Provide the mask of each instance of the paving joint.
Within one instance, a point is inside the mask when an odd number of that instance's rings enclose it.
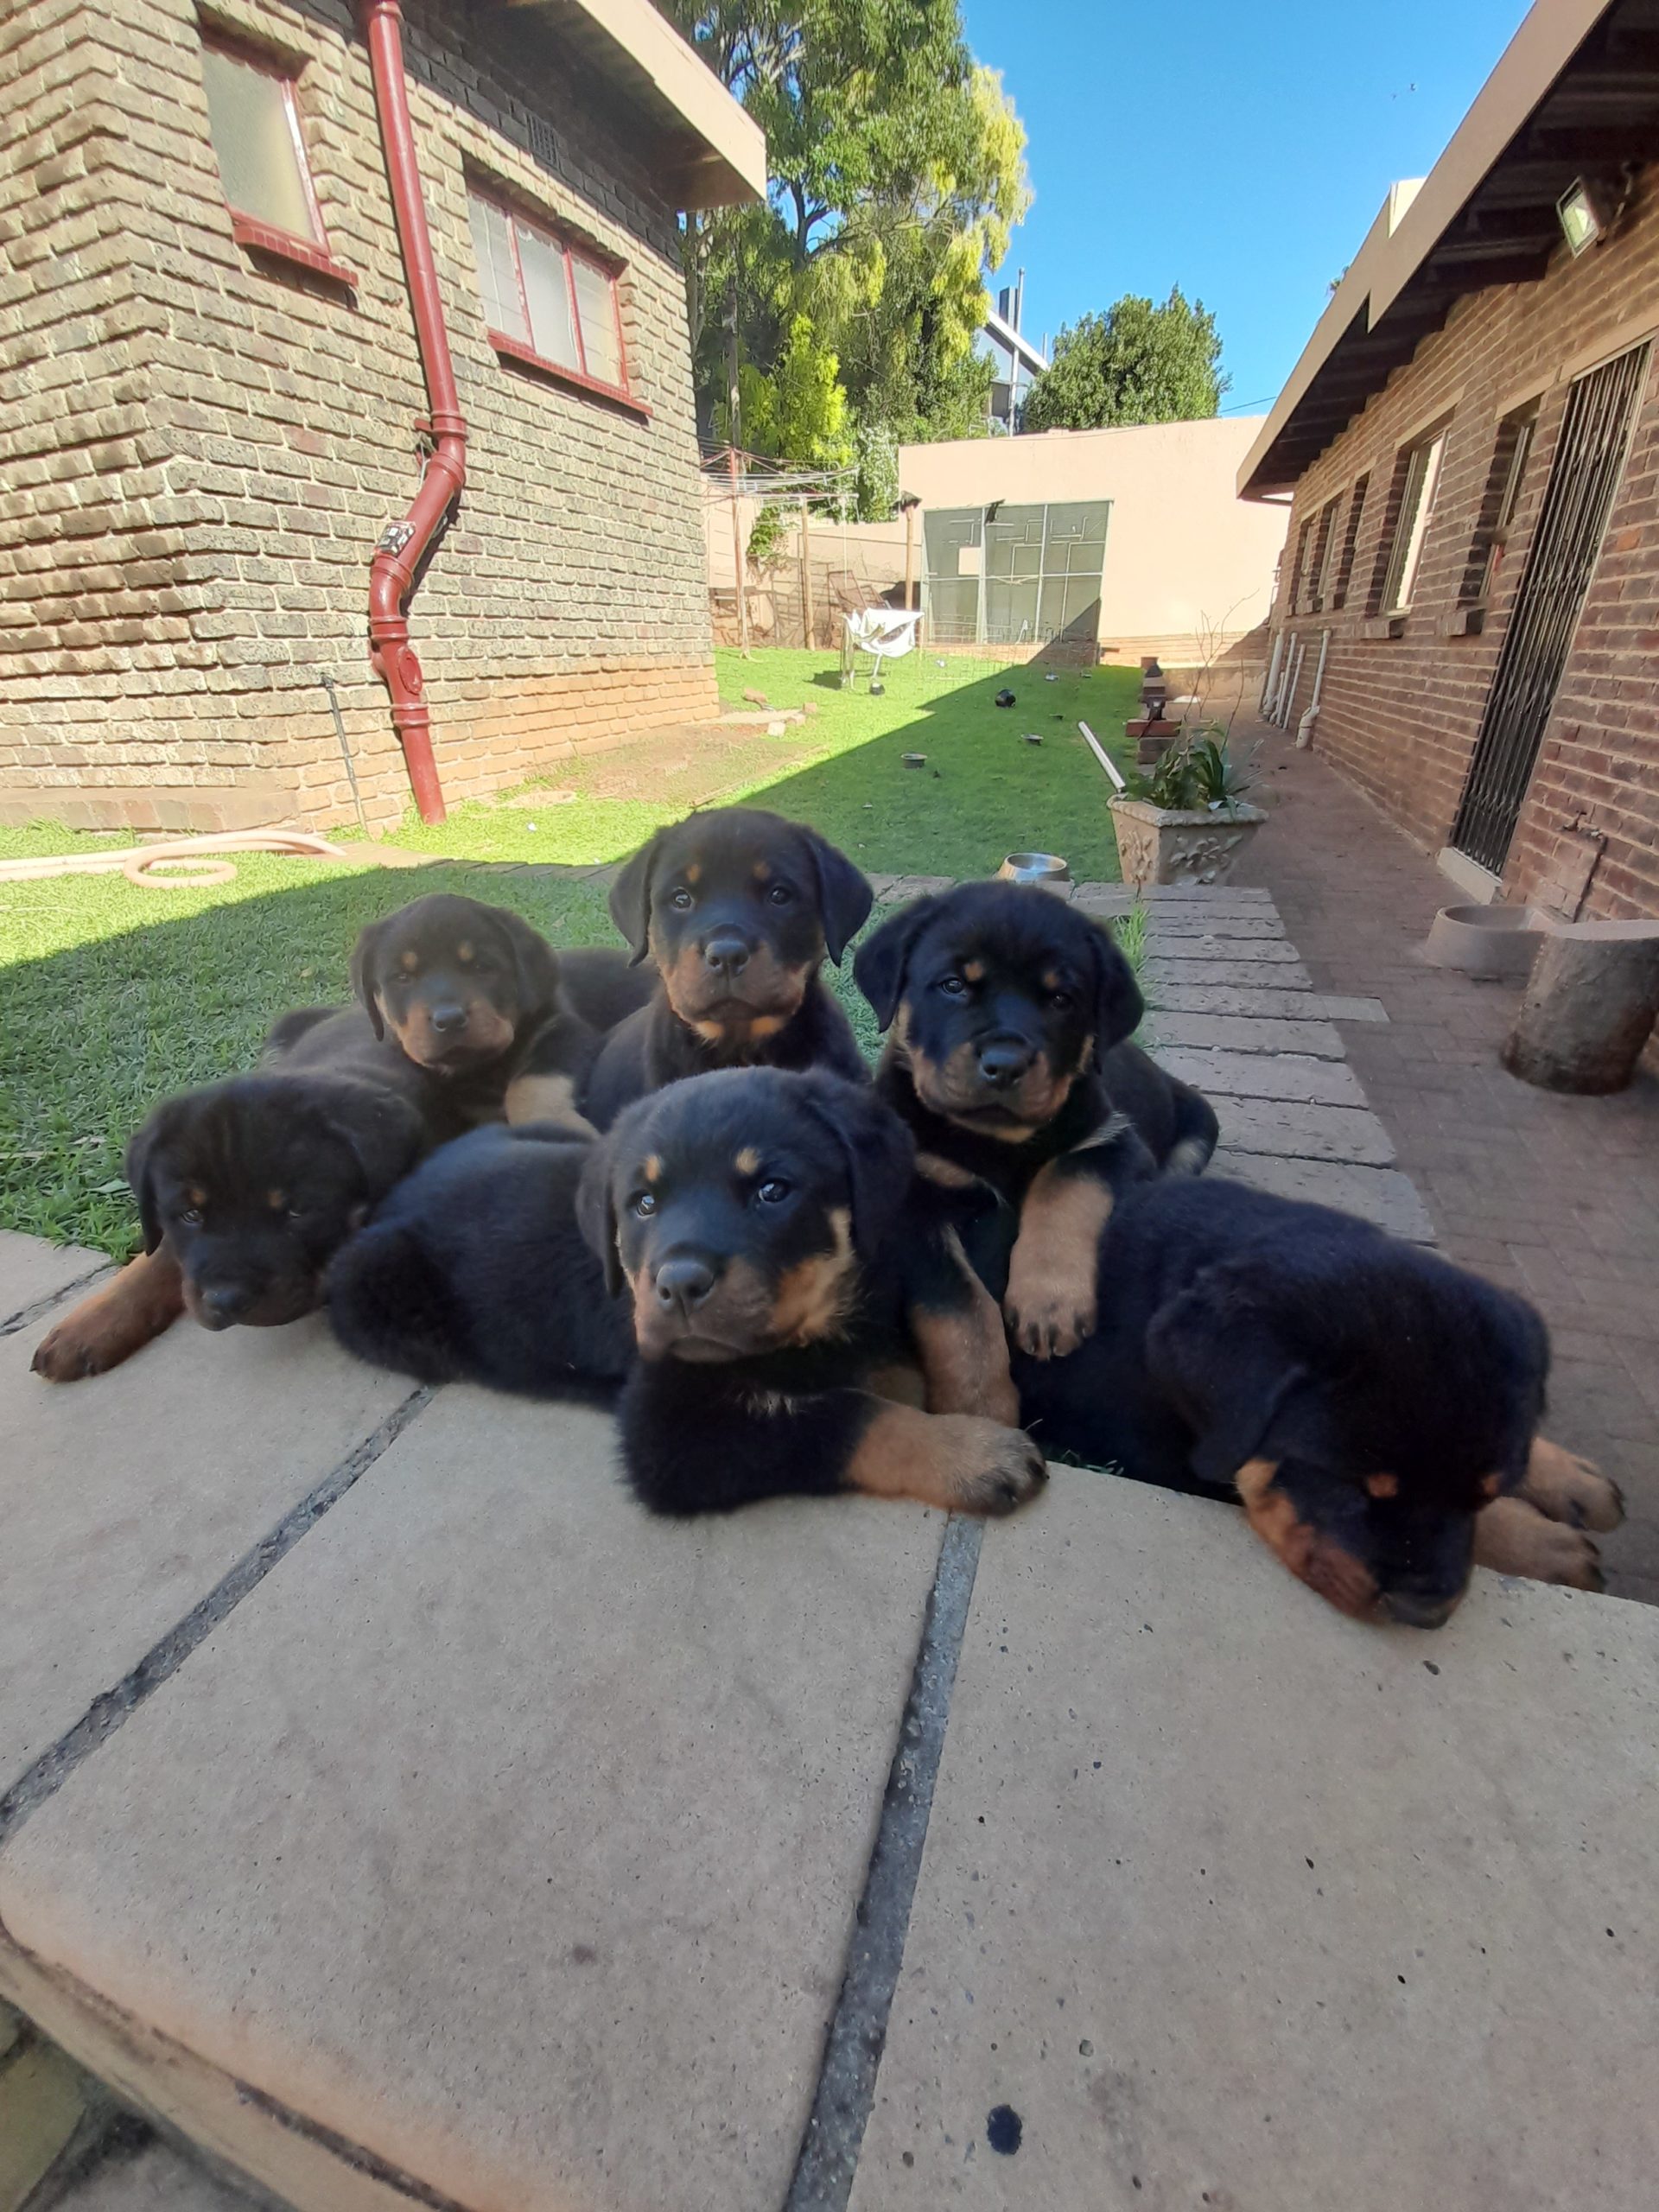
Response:
[[[0,1338],[17,1332],[44,1317],[60,1303],[75,1294],[85,1291],[116,1270],[116,1262],[109,1262],[90,1270],[19,1309],[0,1323]]]
[[[0,1798],[0,1847],[3,1847],[34,1811],[53,1796],[69,1776],[176,1671],[203,1641],[354,1485],[433,1400],[434,1390],[424,1386],[410,1394],[228,1571],[219,1582],[115,1685],[95,1698],[78,1721],[41,1755]]]
[[[983,1538],[983,1522],[954,1516],[947,1525],[928,1599],[912,1675],[849,1946],[848,1961],[797,2164],[782,2212],[842,2212],[848,2202],[870,2112],[909,1929],[954,1683]]]

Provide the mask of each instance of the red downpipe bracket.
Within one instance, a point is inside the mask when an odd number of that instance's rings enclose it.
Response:
[[[360,0],[360,15],[368,49],[385,157],[429,407],[429,427],[435,443],[418,491],[404,518],[385,530],[372,560],[369,592],[370,663],[390,692],[393,726],[403,750],[420,817],[428,823],[444,821],[446,810],[432,747],[430,711],[423,699],[423,673],[410,641],[406,607],[420,562],[444,524],[466,481],[467,427],[459,404],[425,209],[409,106],[403,47],[403,15],[399,0]]]

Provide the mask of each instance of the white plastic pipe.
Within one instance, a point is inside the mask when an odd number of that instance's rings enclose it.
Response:
[[[1298,724],[1295,742],[1298,749],[1306,749],[1310,746],[1313,728],[1319,715],[1323,679],[1326,664],[1331,632],[1327,627],[1323,632],[1312,699]]]
[[[1271,719],[1273,704],[1275,699],[1277,681],[1287,633],[1281,631],[1274,635],[1269,664],[1261,695],[1260,710],[1264,719]]]
[[[1078,727],[1117,793],[1123,793],[1127,789],[1127,783],[1086,722],[1079,721]]]

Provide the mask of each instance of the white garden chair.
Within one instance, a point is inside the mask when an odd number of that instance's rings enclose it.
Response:
[[[870,664],[868,689],[871,695],[880,695],[883,689],[880,678],[883,663],[903,657],[917,647],[921,617],[919,611],[900,611],[883,606],[842,613],[842,687],[855,683],[860,654],[869,657]]]

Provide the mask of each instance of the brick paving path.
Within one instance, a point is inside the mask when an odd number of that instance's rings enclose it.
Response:
[[[1348,1063],[1392,1138],[1399,1167],[1421,1191],[1442,1245],[1452,1256],[1529,1297],[1547,1319],[1554,1340],[1551,1432],[1597,1459],[1624,1488],[1630,1517],[1603,1545],[1610,1591],[1659,1603],[1659,1080],[1644,1072],[1628,1093],[1604,1100],[1561,1097],[1521,1084],[1501,1068],[1496,1053],[1511,1023],[1521,986],[1478,981],[1423,963],[1416,956],[1435,911],[1461,895],[1433,864],[1329,766],[1275,731],[1262,732],[1262,761],[1274,811],[1239,872],[1239,886],[1268,889],[1317,993],[1370,993],[1387,1013],[1386,1023],[1342,1020]]]

